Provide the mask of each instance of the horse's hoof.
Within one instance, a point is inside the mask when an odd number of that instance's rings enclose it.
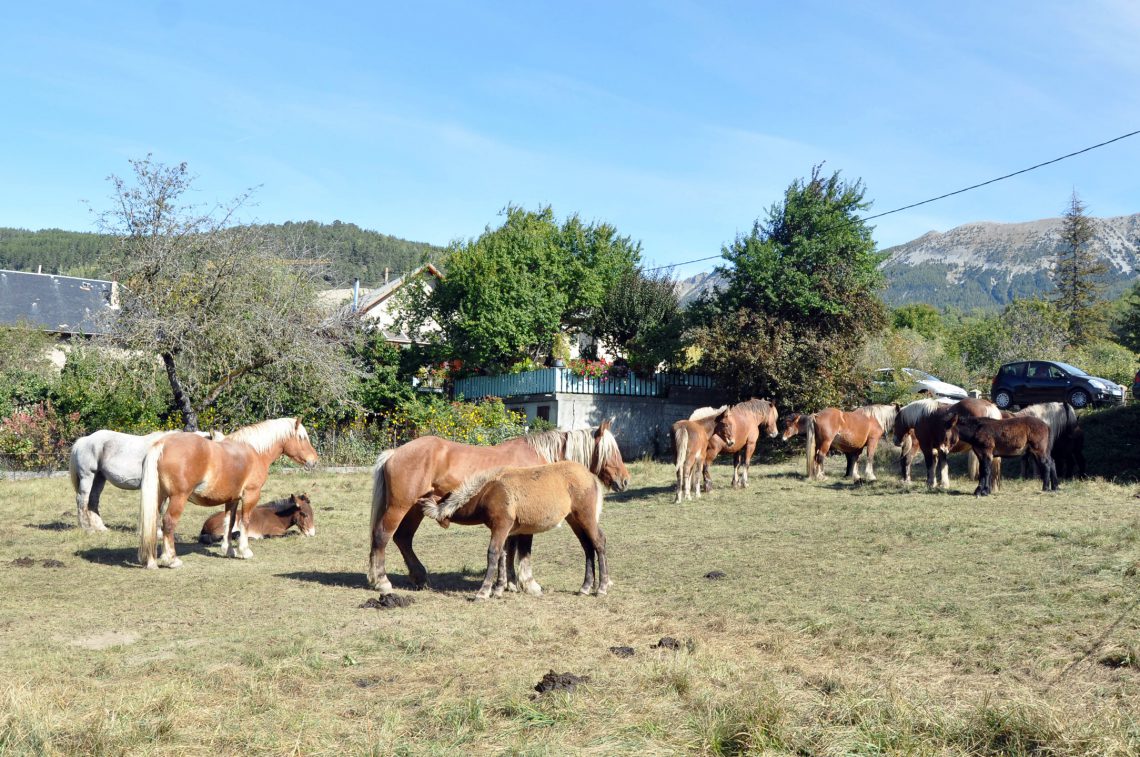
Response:
[[[501,598],[505,591],[505,587],[496,587],[492,593],[493,598]]]
[[[489,593],[485,594],[481,592],[474,594],[472,601],[478,602],[487,601],[490,597]]]
[[[525,587],[526,593],[532,596],[542,596],[543,591],[540,585],[535,582],[532,582]]]
[[[163,567],[172,569],[176,569],[181,568],[183,564],[180,558],[175,557],[174,559],[167,563]]]
[[[239,555],[241,559],[251,559],[255,556],[249,548],[241,551]]]
[[[148,560],[146,564],[143,567],[148,570],[157,570],[158,566],[157,562],[153,560]]]

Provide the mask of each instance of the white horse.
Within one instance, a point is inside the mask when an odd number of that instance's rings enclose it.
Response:
[[[70,479],[75,492],[79,526],[88,532],[107,531],[99,512],[100,496],[107,481],[124,490],[138,490],[141,485],[144,457],[155,441],[173,432],[157,432],[141,436],[106,430],[101,430],[76,440],[72,446],[69,467]],[[219,441],[225,436],[219,432],[196,432],[201,436]]]

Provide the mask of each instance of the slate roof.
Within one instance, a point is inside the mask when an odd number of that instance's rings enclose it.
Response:
[[[46,331],[68,334],[92,334],[105,333],[107,321],[103,318],[115,312],[115,284],[109,281],[16,271],[0,270],[0,325],[35,325]]]

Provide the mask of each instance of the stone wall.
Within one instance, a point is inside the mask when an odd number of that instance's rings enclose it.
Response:
[[[636,397],[562,393],[503,398],[507,407],[525,412],[530,420],[539,416],[541,407],[549,413],[549,420],[563,430],[597,426],[607,418],[614,418],[614,431],[624,458],[628,461],[648,456],[664,459],[672,459],[671,426],[675,421],[686,418],[698,407],[725,405],[727,401],[722,395],[704,390],[687,391],[688,387],[676,387],[668,398]]]

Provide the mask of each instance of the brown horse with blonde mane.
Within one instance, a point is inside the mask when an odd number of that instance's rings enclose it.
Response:
[[[675,452],[675,466],[677,481],[676,503],[682,502],[682,493],[691,501],[695,489],[697,498],[701,497],[702,483],[697,481],[697,475],[703,471],[710,441],[713,435],[717,417],[727,406],[719,408],[700,408],[692,413],[689,419],[676,421],[672,427]]]
[[[226,506],[226,516],[222,537],[222,551],[228,556],[246,559],[253,556],[248,546],[247,530],[252,511],[257,505],[271,463],[283,454],[311,470],[319,459],[299,418],[279,418],[239,429],[218,443],[192,433],[176,433],[161,438],[150,448],[144,459],[141,487],[138,560],[148,568],[163,567],[178,568],[182,563],[175,553],[174,538],[176,526],[187,502],[209,507]],[[163,516],[163,553],[157,564],[155,558],[159,512],[164,502],[168,503]],[[239,533],[239,542],[236,552],[230,540],[230,532],[236,522]]]
[[[866,449],[866,478],[874,482],[874,450],[878,449],[882,433],[882,427],[873,415],[856,410],[849,413],[836,407],[827,407],[811,415],[811,420],[805,423],[807,440],[807,479],[824,479],[823,464],[833,446],[847,457],[847,471],[843,476],[854,481],[861,480],[858,471],[858,458]]]
[[[732,487],[747,488],[750,462],[763,429],[771,439],[778,435],[778,414],[774,404],[766,400],[751,399],[726,409],[716,416],[714,428],[703,465],[703,473],[706,491],[712,490],[708,466],[722,452],[734,453],[734,465]]]
[[[566,461],[525,468],[498,468],[475,475],[440,501],[434,494],[419,501],[425,515],[436,520],[446,528],[452,522],[467,525],[485,524],[491,531],[486,577],[475,598],[501,597],[509,581],[517,581],[521,589],[532,595],[541,595],[542,589],[533,577],[530,561],[530,548],[534,534],[548,531],[566,521],[577,537],[585,553],[585,577],[579,593],[605,595],[612,584],[609,578],[606,556],[606,538],[599,525],[603,501],[603,485],[616,490],[619,481],[628,479],[628,472],[620,457],[610,457],[595,474],[578,462]],[[505,545],[510,535],[518,542],[519,562],[517,580],[514,573],[514,561]]]
[[[1031,416],[1014,416],[1009,418],[995,419],[983,417],[971,417],[951,414],[944,429],[944,438],[938,441],[940,448],[952,447],[959,440],[970,445],[980,464],[979,484],[975,490],[975,496],[987,496],[992,492],[994,458],[1029,454],[1034,460],[1042,479],[1043,491],[1058,490],[1057,470],[1049,451],[1050,443],[1050,430],[1048,425],[1039,418]]]
[[[427,585],[428,577],[426,569],[415,554],[412,546],[414,535],[424,516],[422,508],[414,506],[420,499],[434,495],[441,499],[475,474],[488,469],[506,466],[525,467],[566,460],[582,463],[596,474],[613,458],[621,459],[621,453],[610,429],[612,421],[607,419],[596,429],[542,432],[515,438],[494,446],[477,446],[458,443],[432,436],[419,437],[395,449],[382,452],[374,465],[371,516],[371,545],[368,578],[369,586],[386,594],[393,590],[385,569],[385,553],[389,542],[394,541],[400,550],[414,586],[419,589]],[[620,491],[628,486],[629,478],[627,473],[614,482]]]

